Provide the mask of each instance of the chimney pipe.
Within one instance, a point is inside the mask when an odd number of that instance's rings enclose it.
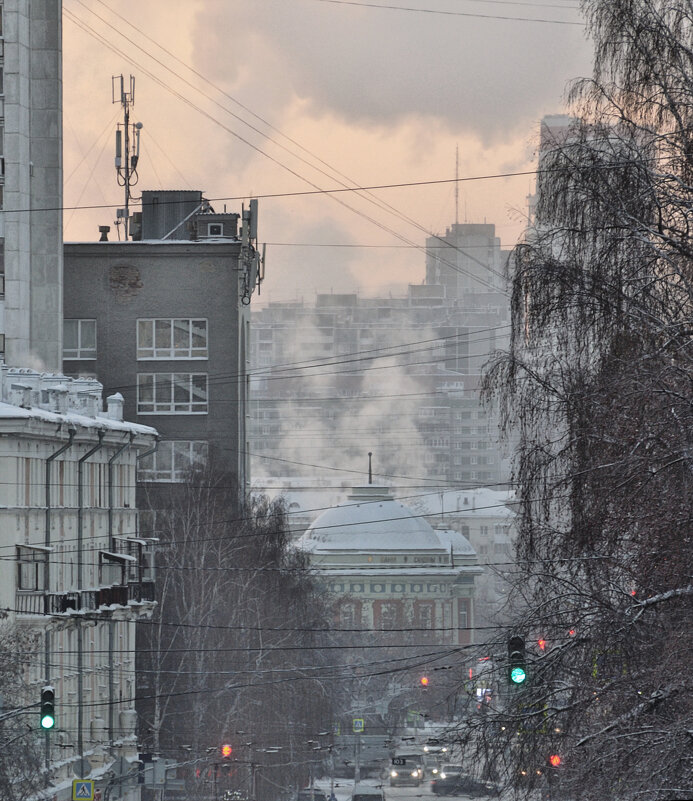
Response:
[[[104,225],[99,226],[100,237],[99,242],[105,242],[109,241],[108,238],[108,234],[110,231],[110,226]]]

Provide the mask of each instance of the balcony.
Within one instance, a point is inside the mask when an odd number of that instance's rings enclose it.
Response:
[[[150,602],[155,600],[155,585],[153,581],[141,581],[139,582],[132,582],[128,584],[128,594],[129,600],[141,602],[148,601]]]
[[[154,582],[150,581],[130,582],[125,585],[114,585],[97,589],[59,593],[47,593],[28,591],[16,591],[15,596],[15,610],[17,614],[28,615],[72,615],[82,612],[95,612],[104,606],[116,606],[127,607],[129,601],[153,601],[155,597]]]

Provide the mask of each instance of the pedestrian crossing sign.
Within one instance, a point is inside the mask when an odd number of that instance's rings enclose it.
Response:
[[[94,801],[94,780],[77,779],[72,781],[72,801]]]

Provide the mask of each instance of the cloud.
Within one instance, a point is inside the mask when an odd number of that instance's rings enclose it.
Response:
[[[401,12],[297,0],[290,3],[260,0],[253,3],[212,3],[212,19],[206,14],[198,16],[198,52],[223,53],[222,42],[234,30],[223,58],[214,61],[207,55],[205,66],[220,81],[240,92],[255,85],[256,96],[271,96],[275,113],[294,98],[302,99],[313,117],[331,113],[356,125],[396,125],[416,116],[436,118],[453,128],[496,139],[523,126],[560,104],[567,78],[584,73],[588,66],[582,28],[574,26]],[[438,9],[460,8],[459,4],[438,3]],[[210,31],[215,40],[210,47]]]

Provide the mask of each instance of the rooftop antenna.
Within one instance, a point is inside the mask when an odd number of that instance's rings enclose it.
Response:
[[[123,74],[116,76],[112,76],[112,103],[120,103],[123,109],[124,118],[123,123],[117,124],[115,150],[115,162],[118,184],[124,188],[125,201],[123,208],[117,209],[116,225],[123,223],[125,241],[129,239],[129,205],[132,198],[131,187],[138,183],[137,165],[139,160],[140,142],[140,133],[143,126],[141,122],[130,124],[130,110],[135,102],[135,79],[134,75],[129,75],[129,86],[127,90]]]
[[[460,146],[456,145],[456,161],[455,184],[455,221],[456,225],[459,224],[459,147]]]
[[[368,465],[369,463],[368,472],[369,479],[368,482],[370,486],[373,483],[372,478],[372,452],[368,452]]]

